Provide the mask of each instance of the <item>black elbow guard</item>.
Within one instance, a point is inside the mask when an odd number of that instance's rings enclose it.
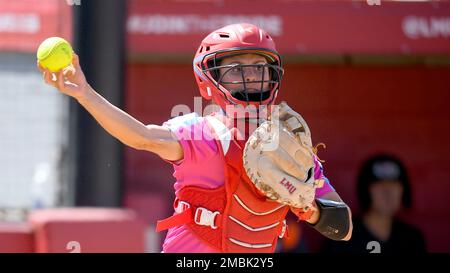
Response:
[[[350,222],[348,209],[346,204],[342,202],[338,202],[324,199],[316,199],[317,206],[320,211],[320,217],[317,223],[311,226],[325,236],[333,240],[342,240],[348,234],[350,226]]]

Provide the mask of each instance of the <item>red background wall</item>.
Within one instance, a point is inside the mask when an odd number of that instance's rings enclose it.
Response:
[[[450,236],[446,231],[450,230],[450,147],[450,110],[448,106],[450,87],[450,67],[427,67],[423,65],[369,66],[339,65],[304,65],[292,63],[285,66],[286,72],[279,98],[285,100],[305,117],[312,131],[314,143],[325,142],[328,148],[319,151],[319,156],[326,161],[324,165],[326,174],[345,201],[357,212],[355,184],[358,168],[365,158],[377,152],[387,152],[395,154],[405,163],[410,175],[413,193],[413,209],[402,216],[416,225],[425,233],[429,251],[450,251]],[[126,111],[146,123],[160,124],[169,118],[172,107],[177,104],[187,104],[193,109],[193,96],[198,96],[190,64],[130,63],[127,68]],[[171,175],[171,166],[150,153],[127,149],[125,155],[126,202],[128,206],[138,208],[147,221],[155,221],[170,214],[174,179]],[[316,245],[313,237],[312,249]]]

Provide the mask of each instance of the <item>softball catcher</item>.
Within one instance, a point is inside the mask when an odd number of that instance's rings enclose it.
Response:
[[[268,33],[258,27],[248,24],[234,24],[212,32],[201,43],[193,62],[194,74],[202,96],[219,106],[220,110],[206,117],[186,116],[170,120],[166,124],[182,143],[185,154],[182,164],[174,163],[177,175],[211,171],[222,169],[219,183],[207,183],[215,178],[205,175],[203,183],[195,180],[201,179],[199,174],[193,176],[185,183],[179,180],[176,187],[175,215],[158,222],[158,230],[169,229],[164,250],[203,250],[219,252],[275,252],[277,239],[287,235],[285,216],[290,210],[324,235],[335,240],[348,239],[351,233],[350,211],[339,197],[323,174],[322,167],[315,154],[310,131],[304,119],[284,102],[279,105],[274,105],[283,74],[280,57],[276,51],[274,42]],[[214,135],[214,143],[196,140],[185,143],[186,136],[198,130]],[[194,241],[209,247],[173,248],[172,239],[182,242]],[[178,240],[179,236],[192,236],[196,238]],[[252,124],[257,124],[257,130],[248,130]],[[269,113],[267,119],[262,118],[263,113]],[[244,122],[244,126],[236,125]]]
[[[171,217],[157,222],[157,231],[168,230],[162,252],[274,252],[278,239],[289,234],[285,219],[289,211],[295,213],[299,219],[307,222],[321,234],[334,240],[349,240],[352,228],[350,209],[341,199],[324,175],[322,166],[315,154],[310,131],[304,119],[285,103],[275,104],[283,73],[281,59],[276,50],[274,41],[268,33],[254,25],[242,23],[226,26],[211,33],[202,42],[196,53],[193,63],[194,74],[202,97],[212,102],[217,108],[211,115],[199,116],[194,113],[170,119],[162,125],[145,125],[103,98],[87,83],[76,54],[72,60],[73,67],[60,71],[55,74],[38,65],[46,82],[65,94],[74,98],[113,136],[128,146],[156,154],[174,166],[175,188],[174,212]]]

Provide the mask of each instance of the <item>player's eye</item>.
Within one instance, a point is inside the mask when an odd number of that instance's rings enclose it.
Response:
[[[236,66],[232,68],[231,71],[233,73],[238,74],[236,73],[241,73],[242,69],[240,66]]]

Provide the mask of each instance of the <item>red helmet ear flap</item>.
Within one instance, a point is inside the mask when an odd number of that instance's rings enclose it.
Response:
[[[210,81],[206,78],[202,71],[201,66],[201,59],[199,60],[198,61],[196,57],[194,60],[193,66],[194,70],[194,74],[201,96],[207,100],[211,100],[212,98],[212,93],[211,88],[207,85],[210,85]]]
[[[211,100],[212,98],[212,92],[210,87],[209,86],[205,86],[203,85],[205,84],[201,83],[198,82],[202,80],[198,78],[197,83],[198,84],[201,96],[207,100]]]

